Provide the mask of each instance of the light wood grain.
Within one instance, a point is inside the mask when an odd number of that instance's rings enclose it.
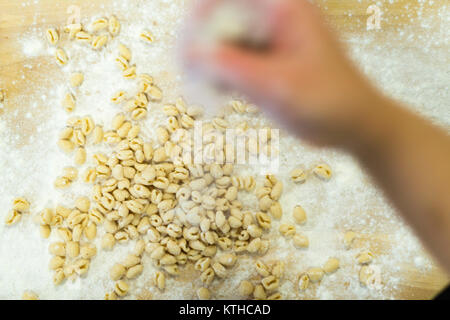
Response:
[[[37,5],[23,7],[20,1],[0,0],[0,88],[4,88],[7,94],[4,110],[0,110],[0,118],[2,113],[15,108],[20,108],[18,97],[30,93],[31,84],[19,80],[23,77],[37,81],[45,81],[45,75],[39,74],[34,69],[26,68],[26,65],[32,65],[41,64],[40,70],[53,67],[46,61],[39,58],[33,59],[26,59],[21,53],[18,40],[24,32],[36,29],[39,33],[49,26],[63,26],[67,18],[67,8],[71,5],[79,5],[84,18],[102,11],[101,4],[108,8],[109,0],[94,0],[90,1],[78,0],[67,1],[47,0],[40,0]],[[407,28],[418,35],[424,31],[420,26],[420,20],[417,14],[420,10],[422,17],[436,15],[439,9],[448,4],[448,0],[436,0],[431,4],[427,4],[421,7],[418,1],[406,0],[398,0],[391,4],[387,1],[379,1],[383,14],[381,30],[367,31],[366,26],[367,16],[366,11],[368,6],[375,2],[364,0],[319,0],[322,10],[332,25],[340,32],[343,37],[353,34],[360,34],[364,32],[371,32],[375,38],[374,43],[383,43],[390,32],[394,32],[399,28]],[[428,272],[422,273],[411,265],[403,266],[405,280],[399,285],[397,298],[410,299],[430,299],[448,283],[449,278],[440,268],[433,266]],[[371,236],[370,241],[385,247],[386,235]],[[412,45],[396,41],[392,46],[403,47]],[[437,31],[439,21],[435,25],[425,32]],[[420,42],[415,45],[420,46]]]

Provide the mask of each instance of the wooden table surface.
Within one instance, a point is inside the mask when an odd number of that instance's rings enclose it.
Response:
[[[104,5],[106,9],[111,1],[103,0],[82,0],[60,1],[54,0],[22,1],[0,0],[0,88],[4,89],[7,94],[7,99],[3,109],[0,109],[0,118],[4,112],[17,108],[17,96],[29,93],[30,85],[20,81],[24,76],[29,79],[28,75],[34,71],[25,66],[40,63],[39,58],[25,58],[22,53],[22,49],[18,40],[23,33],[35,28],[44,30],[48,26],[63,26],[68,16],[67,10],[69,6],[74,5],[81,7],[82,18],[88,18],[90,14],[97,14],[102,11],[101,6]],[[429,4],[420,5],[419,1],[409,0],[382,1],[352,0],[319,0],[322,10],[332,23],[343,35],[360,34],[366,32],[372,32],[376,43],[382,43],[387,35],[391,32],[395,32],[399,28],[407,29],[415,34],[420,34],[426,32],[439,32],[439,21],[426,30],[420,27],[421,18],[435,16],[448,5],[448,0],[436,0]],[[399,285],[399,298],[408,299],[429,299],[442,289],[449,282],[449,278],[440,268],[433,266],[429,272],[420,272],[412,266],[405,265],[406,281]],[[379,5],[382,13],[381,30],[366,31],[366,25],[369,14],[365,13],[369,6],[376,3]],[[392,45],[400,47],[405,46],[411,47],[411,43],[406,44],[399,41]],[[420,42],[415,42],[416,47],[421,46]],[[40,77],[34,76],[37,82]],[[28,4],[23,6],[22,2]]]

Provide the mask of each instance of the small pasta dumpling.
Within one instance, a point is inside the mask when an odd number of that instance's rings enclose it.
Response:
[[[284,273],[285,265],[286,264],[282,261],[278,261],[273,265],[272,270],[272,275],[278,278],[282,278]]]
[[[261,283],[266,290],[267,291],[269,292],[278,289],[279,283],[279,279],[272,275],[269,275],[261,280]]]
[[[264,285],[259,284],[255,286],[254,290],[253,295],[256,300],[262,300],[266,299],[267,295],[263,286]]]
[[[91,27],[92,31],[95,32],[102,30],[108,27],[108,20],[105,18],[98,18],[92,22]]]
[[[303,224],[305,223],[307,218],[306,213],[302,206],[298,205],[296,205],[293,210],[293,217],[297,224]]]
[[[261,260],[257,260],[255,263],[255,268],[258,274],[262,275],[260,276],[266,277],[270,275],[270,270],[268,266],[264,264]]]
[[[273,186],[270,194],[270,198],[274,200],[279,200],[280,197],[282,193],[283,188],[283,184],[281,181],[277,181],[274,186]]]
[[[165,288],[165,276],[163,272],[157,271],[154,276],[154,282],[156,286],[157,286],[159,290],[164,290]]]
[[[321,280],[323,278],[324,274],[324,270],[322,268],[316,267],[312,267],[314,268],[310,268],[307,270],[307,274],[311,282],[317,282]]]
[[[124,58],[128,61],[132,60],[131,59],[131,52],[129,48],[122,44],[119,44],[118,47],[119,55]]]
[[[293,225],[287,224],[281,224],[279,228],[279,231],[284,237],[289,238],[293,237],[296,233],[295,227]]]
[[[349,249],[351,246],[356,237],[356,233],[355,232],[350,230],[345,233],[343,237],[343,241],[346,248]]]
[[[136,67],[134,66],[130,66],[132,67],[129,67],[124,70],[123,71],[123,77],[128,79],[132,79],[136,78]]]
[[[370,286],[379,284],[381,282],[380,277],[380,275],[373,266],[371,266],[365,265],[361,267],[359,274],[359,280],[361,285],[364,286]]]
[[[63,66],[67,64],[69,60],[69,59],[66,53],[62,48],[57,48],[55,52],[55,58],[58,64],[58,65]]]
[[[277,293],[274,293],[268,297],[267,296],[267,300],[281,300],[282,298],[281,294],[279,292],[275,292]]]
[[[108,41],[108,36],[106,35],[99,35],[94,37],[93,38],[91,44],[92,48],[98,50],[104,47]]]
[[[77,73],[73,73],[70,78],[70,83],[72,87],[78,87],[82,84],[84,80],[84,76],[83,73],[75,72]]]
[[[39,300],[39,297],[35,292],[31,291],[25,291],[22,296],[22,300]]]
[[[281,205],[278,201],[274,201],[271,206],[269,210],[271,214],[274,218],[279,220],[282,216],[282,209]]]
[[[41,237],[45,239],[49,238],[49,237],[51,233],[51,227],[48,225],[41,225],[40,227],[40,231]]]
[[[307,236],[300,234],[295,234],[293,237],[293,242],[295,247],[298,248],[307,248],[309,245],[309,240]]]
[[[153,85],[149,85],[148,90],[146,91],[149,97],[152,101],[161,101],[163,94],[161,89],[155,85],[151,84]],[[181,119],[182,122],[184,127],[192,127],[190,120],[193,119],[186,115],[183,115],[183,117]],[[190,122],[187,124],[185,123]]]
[[[92,40],[92,35],[84,31],[78,31],[75,35],[75,39],[80,42],[83,43],[90,43]]]
[[[254,290],[254,286],[253,285],[250,281],[246,280],[242,280],[239,286],[239,293],[243,296],[248,296],[252,294]]]
[[[300,275],[298,281],[298,286],[299,290],[303,291],[307,289],[309,285],[309,277],[307,273],[304,273]]]
[[[323,269],[326,272],[324,273],[330,274],[336,271],[340,266],[340,264],[339,259],[332,257],[325,262]]]
[[[104,297],[104,300],[117,300],[117,294],[114,292],[108,292],[110,293],[106,293]]]
[[[64,168],[63,169],[62,178],[66,178],[67,179],[71,182],[76,180],[78,176],[78,171],[76,168],[72,167],[66,167]]]
[[[50,28],[46,30],[46,36],[47,40],[51,45],[55,45],[57,44],[59,40],[59,36],[58,31],[54,28]]]
[[[82,25],[78,23],[73,23],[75,24],[70,24],[64,27],[64,31],[65,33],[69,33],[69,39],[73,40],[72,39],[76,36],[76,34],[82,30]]]
[[[70,112],[74,111],[76,105],[75,101],[75,97],[70,93],[67,93],[64,97],[62,101],[62,105],[64,109],[68,112]]]
[[[290,176],[293,182],[298,183],[304,183],[306,180],[307,176],[305,172],[302,168],[296,168],[291,171]]]
[[[95,126],[94,130],[93,131],[93,142],[94,144],[98,144],[103,141],[103,128],[100,126]]]
[[[128,283],[122,280],[119,280],[115,285],[114,292],[119,296],[124,296],[128,293],[129,287]]]
[[[78,147],[76,150],[75,154],[74,161],[76,165],[81,165],[85,163],[86,159],[86,152],[84,148],[82,147]]]
[[[108,24],[108,30],[111,35],[112,36],[116,36],[120,31],[121,26],[119,21],[116,16],[112,15],[109,19]]]
[[[21,214],[16,210],[10,210],[6,216],[5,220],[5,224],[8,226],[15,224],[21,219]]]
[[[155,38],[153,34],[149,31],[147,30],[145,30],[141,32],[139,36],[143,41],[147,43],[151,43],[154,42]]]
[[[369,251],[364,251],[360,253],[356,256],[358,263],[362,265],[371,263],[371,262],[373,258],[373,254]]]
[[[19,212],[23,212],[28,211],[28,210],[30,206],[29,202],[24,198],[22,197],[18,197],[13,200],[13,209],[19,211]]]
[[[111,101],[116,104],[118,104],[125,101],[127,99],[127,95],[126,92],[121,90],[122,91],[118,91],[111,97]]]
[[[332,175],[332,171],[330,167],[326,164],[324,163],[320,163],[322,164],[319,164],[312,170],[315,175],[319,178],[323,180],[328,180],[330,179]]]
[[[197,295],[200,300],[209,300],[211,298],[211,294],[209,290],[207,288],[203,287],[202,287],[197,290]]]
[[[68,257],[74,258],[78,256],[80,252],[80,246],[78,242],[72,241],[68,241],[66,244],[66,253]]]
[[[143,271],[143,266],[142,264],[138,264],[138,265],[132,267],[128,269],[126,273],[126,277],[129,279],[133,279],[139,276]]]

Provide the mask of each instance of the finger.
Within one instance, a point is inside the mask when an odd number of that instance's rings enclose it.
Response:
[[[271,62],[270,56],[268,55],[247,50],[235,46],[223,45],[216,48],[211,54],[209,63],[211,65],[214,76],[227,85],[250,95],[260,94],[270,88],[270,78],[269,74],[270,70]]]
[[[270,15],[271,20],[273,43],[274,47],[278,50],[285,51],[289,51],[293,50],[305,41],[305,37],[311,32],[311,25],[316,20],[317,8],[306,0],[279,0],[276,5],[273,5]]]

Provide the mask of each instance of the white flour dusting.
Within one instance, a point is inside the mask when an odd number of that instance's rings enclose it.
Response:
[[[68,78],[71,72],[83,72],[86,80],[77,91],[77,106],[73,115],[92,115],[95,122],[108,126],[119,108],[108,100],[117,89],[132,90],[131,83],[123,79],[114,62],[118,44],[123,43],[130,48],[139,73],[150,73],[164,93],[163,103],[173,102],[179,95],[184,77],[174,63],[177,33],[188,6],[183,0],[135,1],[115,1],[106,5],[89,9],[99,15],[86,17],[82,22],[87,23],[100,16],[117,15],[122,24],[121,34],[99,53],[75,42],[63,44],[70,57],[70,64],[62,69],[54,66],[53,49],[45,42],[44,29],[37,25],[20,36],[19,54],[27,58],[39,58],[46,63],[30,62],[22,72],[22,81],[32,84],[26,94],[6,100],[0,115],[0,192],[0,281],[0,299],[18,299],[25,290],[34,290],[43,299],[102,299],[105,292],[112,289],[113,284],[107,272],[113,264],[123,259],[134,243],[116,245],[112,252],[100,251],[92,261],[87,277],[55,287],[48,266],[50,255],[47,248],[54,235],[48,240],[40,239],[39,228],[27,215],[16,225],[7,228],[2,221],[14,197],[23,196],[31,202],[31,212],[36,213],[45,208],[60,204],[71,206],[75,195],[89,195],[91,188],[78,181],[67,191],[55,191],[52,183],[64,166],[73,165],[73,158],[59,151],[56,143],[59,132],[65,125],[68,115],[59,104],[68,87]],[[285,186],[281,202],[284,212],[282,221],[273,223],[271,234],[271,248],[263,261],[285,260],[288,266],[286,279],[282,282],[280,291],[284,298],[347,299],[389,299],[401,296],[400,284],[405,281],[402,267],[408,263],[421,272],[427,272],[433,265],[416,238],[398,217],[356,162],[349,156],[336,151],[313,148],[283,133],[281,139],[281,169],[278,177],[283,179]],[[357,64],[389,94],[412,105],[414,109],[446,128],[450,127],[448,49],[440,32],[417,37],[406,28],[387,33],[387,39],[414,43],[410,50],[396,47],[375,45],[371,34],[350,35],[345,39]],[[144,273],[131,283],[131,297],[145,289],[155,298],[194,298],[195,289],[200,286],[200,280],[169,278],[163,294],[148,284],[154,270],[149,257],[144,257]],[[308,235],[311,246],[306,250],[298,250],[278,233],[278,224],[292,220],[291,211],[296,204],[302,204],[308,215],[308,224],[297,229]],[[308,267],[319,266],[333,255],[341,260],[341,269],[304,293],[297,292],[296,277]],[[374,264],[381,269],[383,286],[377,289],[362,288],[359,283],[355,255],[363,249],[370,249],[375,253]],[[213,298],[238,298],[237,287],[241,280],[255,276],[250,259],[242,258],[224,286],[221,281],[212,283]],[[312,178],[300,186],[289,181],[289,171],[300,164],[309,169],[322,160],[330,165],[335,174],[327,183]],[[141,124],[145,138],[153,137],[153,129],[164,120],[159,103],[150,106],[149,114]],[[356,242],[358,249],[345,250],[342,243],[342,232],[352,229],[362,236]],[[151,30],[157,40],[150,46],[139,41],[138,34],[145,29]],[[235,123],[244,120],[254,124],[269,123],[262,117],[239,116],[230,119]],[[253,195],[243,194],[239,197],[251,207],[256,202]],[[443,9],[440,30],[449,30],[449,21]],[[88,161],[79,171],[93,164],[91,155],[98,150],[91,146],[88,150]],[[36,7],[36,17],[40,16],[39,1],[24,2],[24,5]],[[425,30],[432,23],[419,15],[418,19]],[[242,167],[241,172],[258,174],[255,169]],[[41,81],[33,80],[39,73]],[[100,230],[96,244],[99,249]]]

